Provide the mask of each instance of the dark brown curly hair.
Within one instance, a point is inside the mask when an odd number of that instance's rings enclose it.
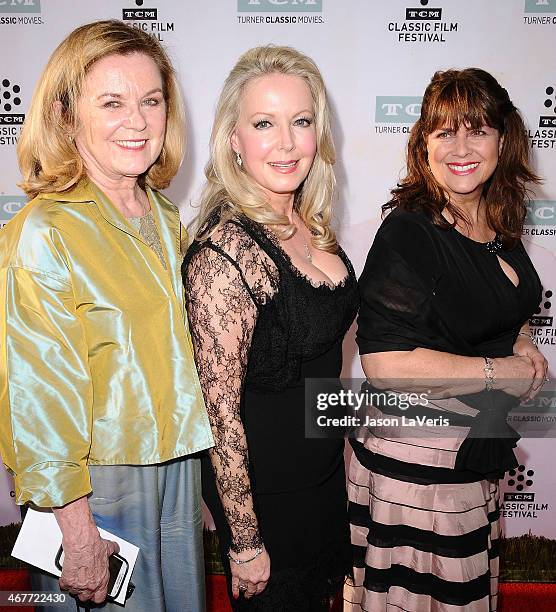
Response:
[[[479,68],[467,68],[460,70],[452,69],[435,73],[424,94],[420,117],[412,128],[407,147],[407,176],[391,191],[392,199],[382,207],[384,213],[396,207],[408,210],[419,210],[428,214],[436,225],[447,228],[452,227],[458,220],[464,223],[469,222],[449,199],[434,177],[428,165],[427,138],[434,130],[447,126],[456,131],[461,124],[477,129],[485,125],[498,130],[503,139],[497,167],[484,186],[483,195],[486,205],[486,216],[489,226],[498,233],[505,247],[510,248],[519,242],[526,212],[525,204],[529,197],[527,183],[539,183],[540,179],[531,168],[529,160],[529,150],[525,127],[521,115],[510,99],[508,93],[491,74]],[[450,223],[441,215],[444,208],[454,217],[454,223]]]

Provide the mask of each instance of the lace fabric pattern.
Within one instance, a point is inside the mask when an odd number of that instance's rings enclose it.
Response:
[[[215,440],[215,447],[209,451],[224,512],[231,532],[232,550],[238,552],[261,545],[261,538],[251,490],[248,445],[241,417],[242,394],[247,389],[275,393],[292,384],[298,384],[302,361],[325,351],[342,337],[353,320],[357,306],[354,296],[356,285],[353,269],[342,251],[341,256],[348,270],[348,278],[337,286],[316,286],[294,268],[284,251],[263,226],[242,217],[228,222],[205,241],[193,243],[186,255],[182,268],[191,330],[200,380]]]
[[[128,219],[148,245],[155,253],[159,259],[164,269],[167,269],[161,242],[153,215],[151,210],[147,214],[140,217],[129,217]]]
[[[187,305],[198,370],[208,412],[215,438],[215,447],[209,452],[217,478],[217,485],[232,533],[232,547],[236,552],[260,546],[261,540],[249,485],[247,443],[240,416],[241,391],[244,383],[250,347],[259,307],[272,297],[276,289],[277,271],[267,256],[254,246],[254,242],[234,224],[228,223],[202,248],[198,249],[184,264],[184,278],[188,300]]]

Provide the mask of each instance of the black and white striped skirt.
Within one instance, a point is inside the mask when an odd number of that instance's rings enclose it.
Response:
[[[364,611],[369,612],[453,612],[464,609],[468,612],[495,612],[497,604],[499,524],[499,491],[497,481],[486,480],[465,482],[466,477],[453,469],[455,443],[453,448],[433,448],[429,441],[370,437],[363,441],[352,440],[353,454],[350,462],[348,492],[354,567],[353,582],[348,580],[344,592],[344,612]]]

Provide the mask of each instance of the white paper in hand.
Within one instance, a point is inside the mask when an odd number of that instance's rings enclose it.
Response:
[[[39,511],[29,508],[23,522],[12,552],[12,556],[59,577],[61,573],[55,564],[55,559],[62,541],[62,534],[53,513],[49,511]],[[102,538],[117,542],[120,547],[119,555],[125,558],[129,564],[129,571],[123,583],[118,596],[114,601],[124,605],[126,592],[137,557],[139,551],[138,547],[104,530],[99,528],[99,532]]]

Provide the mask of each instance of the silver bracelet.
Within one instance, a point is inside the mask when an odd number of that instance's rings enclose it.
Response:
[[[255,553],[251,558],[244,560],[235,559],[231,554],[229,550],[227,554],[227,555],[230,560],[237,565],[239,565],[247,563],[253,560],[257,557],[263,552],[264,548],[264,546],[263,546],[255,548]]]
[[[537,343],[535,338],[532,333],[522,332],[518,332],[518,336],[521,335],[526,337],[530,339],[535,346],[537,346]]]
[[[485,377],[485,387],[487,391],[492,390],[495,382],[495,377],[494,364],[492,359],[488,357],[484,357],[485,363],[484,367]]]

